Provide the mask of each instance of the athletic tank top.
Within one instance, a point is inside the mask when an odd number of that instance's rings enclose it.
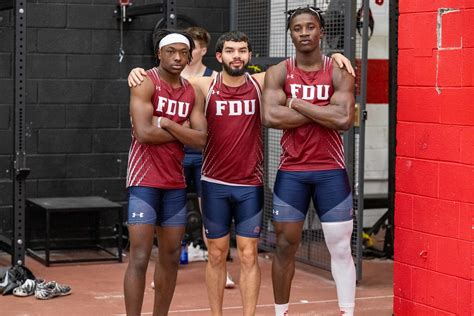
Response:
[[[132,132],[132,140],[129,155],[127,174],[127,187],[132,186],[142,186],[169,189],[185,188],[185,183],[182,162],[184,155],[182,143],[176,141],[158,145],[150,144],[142,144],[137,141]],[[188,119],[194,105],[195,95],[193,87],[183,78],[181,78],[181,87],[175,88],[165,81],[160,79],[157,67],[147,70],[147,74],[156,88],[152,97],[152,102],[154,109],[154,116],[167,118],[181,124]]]
[[[281,142],[282,151],[279,169],[290,171],[305,171],[318,170],[341,169],[345,168],[342,138],[337,130],[328,128],[316,123],[310,123],[296,128],[284,130]],[[311,103],[315,106],[327,106],[334,91],[332,80],[332,72],[333,70],[332,59],[323,55],[323,66],[321,70],[310,72],[303,71],[296,66],[296,61],[294,57],[290,58],[286,60],[286,69],[287,73],[284,88],[287,98],[291,97],[301,99]]]
[[[201,155],[202,153],[202,151],[198,149],[190,148],[192,147],[185,146],[184,148],[185,154],[196,154]],[[213,72],[213,69],[206,67],[204,73],[203,72],[203,77],[207,77],[212,76]]]
[[[208,134],[207,143],[203,152],[203,159],[202,176],[207,180],[237,185],[263,185],[263,149],[260,114],[260,108],[261,88],[255,80],[249,74],[245,74],[245,83],[238,87],[230,87],[223,84],[220,72],[212,83],[207,96],[205,108],[208,125]]]

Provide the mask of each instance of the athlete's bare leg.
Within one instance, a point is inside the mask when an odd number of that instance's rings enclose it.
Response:
[[[141,314],[144,292],[146,276],[146,272],[152,248],[155,229],[155,226],[151,224],[135,224],[127,226],[128,228],[130,239],[130,249],[129,260],[124,280],[124,295],[127,315],[132,316],[138,316]]]
[[[250,316],[255,315],[261,280],[260,269],[258,263],[258,238],[250,238],[237,236],[237,248],[240,261],[240,280],[239,284],[243,306],[243,315],[246,315]]]
[[[272,266],[272,278],[275,304],[285,304],[289,302],[290,293],[291,289],[291,285],[295,270],[295,255],[301,240],[302,227],[304,222],[274,222],[277,240],[275,253]]]
[[[215,239],[208,239],[208,262],[206,266],[206,283],[212,316],[221,316],[222,314],[223,295],[226,281],[226,260],[229,247],[230,236],[229,234],[223,237]]]
[[[155,288],[154,309],[153,314],[154,316],[163,315],[168,315],[170,305],[174,292],[176,284],[177,274],[179,263],[180,250],[181,242],[183,238],[185,230],[185,226],[180,227],[158,227],[156,231],[158,238],[158,261],[155,266],[155,272],[154,276]]]

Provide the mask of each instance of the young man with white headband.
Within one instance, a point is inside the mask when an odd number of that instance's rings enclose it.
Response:
[[[239,285],[243,306],[243,315],[255,315],[260,285],[260,271],[258,263],[258,251],[257,247],[261,229],[263,198],[263,148],[261,128],[260,102],[261,90],[265,74],[248,75],[246,68],[251,58],[251,48],[248,37],[243,32],[233,31],[222,34],[216,44],[216,58],[222,65],[222,71],[214,78],[195,78],[191,80],[207,97],[205,108],[208,125],[208,140],[204,150],[204,158],[202,174],[203,198],[203,215],[205,230],[208,240],[208,263],[206,269],[206,281],[212,316],[221,316],[226,276],[226,258],[229,247],[230,227],[234,219],[237,238],[237,249],[240,260],[240,274]],[[129,86],[139,85],[143,74],[141,69],[135,68],[129,75]]]
[[[273,204],[273,219],[276,235],[276,251],[273,259],[272,274],[276,316],[289,315],[288,309],[292,279],[295,272],[295,255],[301,240],[303,226],[311,198],[321,222],[326,244],[331,256],[331,271],[336,284],[340,315],[350,316],[354,315],[355,287],[356,283],[354,263],[351,252],[351,239],[353,227],[353,204],[351,190],[345,166],[342,140],[339,132],[351,128],[354,117],[354,78],[346,71],[340,68],[320,51],[320,40],[324,33],[324,20],[319,9],[310,6],[288,11],[287,26],[296,51],[296,55],[268,69],[263,94],[263,124],[268,127],[284,130],[281,141],[282,149],[281,160],[274,187]]]
[[[206,142],[207,124],[204,115],[204,97],[199,89],[195,89],[188,81],[179,75],[190,60],[194,44],[191,38],[185,33],[162,30],[154,34],[153,40],[155,51],[159,66],[147,71],[147,77],[140,87],[131,89],[130,104],[130,112],[132,128],[132,141],[129,154],[127,174],[128,202],[128,228],[130,240],[130,255],[124,281],[125,302],[127,315],[140,315],[143,301],[146,273],[155,234],[159,243],[158,261],[155,266],[155,294],[153,315],[167,315],[174,291],[179,263],[180,245],[184,235],[186,220],[186,193],[182,162],[184,154],[182,144],[202,149]]]

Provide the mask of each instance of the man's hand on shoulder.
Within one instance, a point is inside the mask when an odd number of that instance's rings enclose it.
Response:
[[[339,53],[335,53],[331,55],[331,57],[335,63],[340,69],[344,69],[353,76],[355,77],[355,72],[349,59],[347,58],[343,55]]]
[[[147,75],[145,69],[137,67],[137,68],[132,69],[128,77],[128,84],[130,88],[139,86],[144,80]]]

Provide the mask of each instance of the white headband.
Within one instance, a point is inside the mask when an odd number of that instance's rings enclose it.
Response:
[[[177,43],[182,43],[188,46],[189,49],[190,47],[190,43],[189,41],[184,35],[176,33],[172,33],[167,35],[160,41],[159,45],[159,49],[160,49],[164,46]]]

